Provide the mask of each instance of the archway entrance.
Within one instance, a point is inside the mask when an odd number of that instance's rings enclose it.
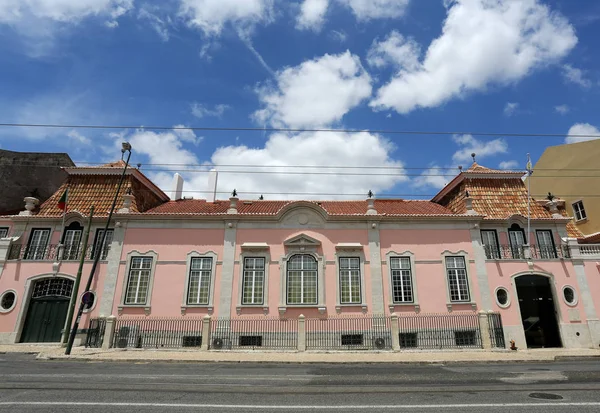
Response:
[[[515,279],[520,309],[527,345],[528,348],[561,347],[561,339],[557,319],[557,314],[549,278],[537,275],[525,275]]]
[[[72,280],[64,278],[46,278],[41,280],[37,280],[33,286],[32,293],[27,312],[26,318],[21,336],[21,342],[26,343],[60,342],[61,334],[65,322],[74,282]]]

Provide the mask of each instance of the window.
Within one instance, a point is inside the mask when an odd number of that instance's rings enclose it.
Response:
[[[496,297],[497,303],[500,307],[504,308],[508,307],[509,303],[509,296],[508,292],[505,288],[501,287],[499,287],[496,291]]]
[[[393,301],[395,303],[410,303],[414,302],[410,257],[391,257],[390,262],[392,287]]]
[[[0,295],[0,312],[2,313],[6,313],[10,311],[15,307],[16,303],[16,292],[13,290],[9,290],[7,291],[6,291]]]
[[[100,245],[103,232],[104,234],[104,229],[98,229],[96,232],[93,250],[92,255],[95,259],[96,254],[99,253],[101,254],[100,257],[101,260],[106,260],[113,239],[114,231],[113,229],[108,229],[106,236],[105,241],[102,247]]]
[[[522,229],[517,226],[513,225],[509,231],[509,236],[510,244],[512,255],[514,259],[525,259],[524,249],[525,241],[525,235]]]
[[[469,302],[470,300],[469,290],[467,276],[465,258],[463,257],[446,257],[446,264],[449,288],[450,292],[450,298],[451,302]]]
[[[577,221],[588,219],[584,208],[583,201],[578,201],[572,204],[572,205],[576,220]]]
[[[132,257],[130,266],[125,298],[124,303],[126,305],[142,305],[147,303],[151,272],[153,262],[153,258],[149,257]]]
[[[26,252],[25,259],[30,260],[43,260],[46,255],[46,251],[50,235],[50,229],[33,229],[29,240],[29,244]]]
[[[548,259],[557,258],[556,250],[554,246],[554,243],[552,235],[552,231],[548,230],[537,230],[536,233],[538,245],[539,250],[540,258],[544,259]]]
[[[565,286],[563,289],[563,296],[566,303],[570,306],[575,306],[577,303],[577,297],[574,288],[570,286]]]
[[[399,337],[400,345],[401,348],[417,348],[418,346],[418,333],[412,332],[410,333],[399,333]]]
[[[477,337],[476,331],[472,330],[468,330],[466,331],[455,331],[455,342],[456,346],[460,347],[469,346],[476,346],[476,335]]]
[[[287,264],[287,304],[294,305],[317,305],[317,295],[318,267],[317,260],[310,255],[294,255],[289,260]]]
[[[360,304],[362,300],[361,295],[361,279],[360,258],[356,257],[339,259],[340,283],[340,304]]]
[[[64,240],[64,245],[63,260],[77,260],[78,258],[80,248],[80,244],[82,236],[82,230],[78,229],[70,229],[65,231]]]
[[[263,304],[264,298],[265,266],[265,258],[259,258],[252,257],[244,259],[244,266],[242,292],[242,304],[246,305]]]
[[[0,227],[0,239],[5,238],[8,236],[8,232],[9,228],[5,227]]]
[[[192,257],[190,263],[190,267],[189,282],[187,300],[187,305],[208,305],[210,296],[211,280],[213,262],[212,258],[196,257]]]
[[[498,242],[497,234],[496,230],[482,230],[481,233],[482,242],[483,244],[487,259],[501,259],[500,252]]]

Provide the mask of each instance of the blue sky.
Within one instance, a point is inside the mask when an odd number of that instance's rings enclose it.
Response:
[[[77,162],[102,162],[118,158],[121,139],[133,142],[134,160],[162,187],[168,191],[174,171],[184,174],[186,194],[203,198],[207,182],[206,167],[155,166],[151,164],[183,164],[252,165],[245,167],[220,166],[219,189],[222,198],[235,187],[246,198],[258,197],[253,192],[270,194],[267,198],[321,198],[366,193],[370,188],[380,196],[403,194],[434,194],[449,180],[436,169],[470,165],[470,152],[476,152],[478,162],[489,167],[524,168],[528,151],[535,162],[546,147],[574,140],[569,134],[599,134],[600,62],[596,39],[600,38],[600,2],[591,0],[129,0],[0,0],[0,122],[140,126],[136,129],[113,130],[0,128],[0,148],[21,151],[66,151]],[[558,134],[562,137],[520,137],[379,135],[371,133],[313,133],[150,131],[143,125],[207,127],[340,128],[367,130],[397,130]],[[318,175],[301,175],[297,165],[313,165]],[[321,193],[310,197],[290,193]],[[324,168],[343,165],[345,169]]]

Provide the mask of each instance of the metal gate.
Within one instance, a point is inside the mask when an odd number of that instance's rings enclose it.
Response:
[[[20,341],[24,343],[32,343],[59,342],[66,318],[70,299],[73,287],[73,281],[65,278],[48,278],[35,282],[24,325]]]

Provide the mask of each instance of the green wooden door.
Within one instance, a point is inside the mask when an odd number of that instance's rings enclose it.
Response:
[[[57,278],[36,281],[30,302],[20,341],[26,343],[44,343],[59,342],[66,318],[73,284],[72,280]]]

